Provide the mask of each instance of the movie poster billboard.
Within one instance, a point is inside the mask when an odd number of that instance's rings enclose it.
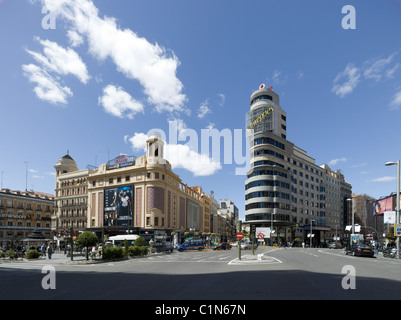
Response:
[[[391,196],[386,198],[378,200],[373,203],[373,211],[374,215],[381,215],[385,212],[393,211],[393,197]]]
[[[126,186],[122,187],[110,188],[104,190],[104,226],[132,226],[134,200],[133,193],[133,186]]]

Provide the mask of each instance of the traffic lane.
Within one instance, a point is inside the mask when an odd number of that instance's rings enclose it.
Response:
[[[278,300],[367,299],[394,299],[395,295],[401,288],[400,282],[389,279],[379,279],[372,277],[357,277],[356,290],[345,290],[342,286],[343,275],[323,272],[313,272],[297,269],[281,269],[283,265],[230,266],[223,272],[215,270],[216,264],[201,264],[204,272],[199,272],[192,269],[199,264],[178,263],[174,264],[163,264],[164,272],[154,273],[136,269],[124,272],[122,267],[134,267],[128,262],[118,267],[110,265],[105,266],[95,272],[85,268],[77,268],[56,272],[56,285],[55,289],[44,290],[41,285],[42,280],[45,275],[36,270],[8,270],[0,274],[0,281],[3,290],[0,290],[0,299],[61,299],[100,300],[104,299],[145,300],[226,300],[230,299],[241,300]],[[177,273],[177,265],[184,265],[193,271],[187,273]],[[218,267],[225,264],[217,264]]]
[[[345,255],[344,250],[337,250],[335,251],[326,249],[318,250],[323,254],[334,257],[334,259],[338,259],[344,263],[355,266],[358,275],[359,274],[362,276],[370,276],[388,279],[392,279],[397,281],[401,281],[401,274],[400,270],[401,266],[401,261],[397,259],[386,258],[380,257],[362,257]]]
[[[367,284],[366,280],[372,279],[372,286],[386,290],[385,284],[389,281],[393,283],[393,286],[397,286],[401,281],[401,274],[399,271],[401,267],[401,261],[394,261],[394,259],[389,259],[365,257],[357,257],[345,255],[343,250],[319,249],[313,249],[291,248],[272,251],[269,254],[281,260],[283,269],[302,270],[315,273],[323,273],[327,274],[338,275],[343,278],[351,271],[355,273],[355,278],[357,285],[359,282],[359,291],[366,290],[370,290],[369,285],[366,287],[360,285]]]

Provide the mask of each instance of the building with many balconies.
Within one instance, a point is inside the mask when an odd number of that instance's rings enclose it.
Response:
[[[333,236],[335,227],[343,228],[341,217],[341,210],[345,210],[342,203],[344,197],[340,193],[340,181],[344,181],[343,177],[335,179],[337,184],[330,183],[327,179],[332,171],[326,166],[318,166],[313,158],[308,155],[306,151],[296,146],[291,142],[287,140],[287,114],[280,106],[279,96],[272,89],[262,86],[252,94],[250,100],[250,111],[246,114],[247,124],[247,131],[250,143],[250,166],[245,184],[245,224],[266,227],[273,226],[278,232],[282,241],[294,241],[297,237],[306,242],[311,229],[314,236],[314,241],[317,245]],[[351,189],[351,185],[347,183],[347,195]],[[330,188],[335,185],[335,189]]]

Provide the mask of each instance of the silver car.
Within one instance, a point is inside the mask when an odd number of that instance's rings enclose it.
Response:
[[[252,248],[252,242],[242,242],[241,245],[241,250],[251,250]]]

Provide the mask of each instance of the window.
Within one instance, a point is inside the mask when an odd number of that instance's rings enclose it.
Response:
[[[272,97],[273,96],[267,95],[262,95],[260,96],[259,96],[255,98],[251,101],[251,105],[256,102],[260,100],[273,100]]]

